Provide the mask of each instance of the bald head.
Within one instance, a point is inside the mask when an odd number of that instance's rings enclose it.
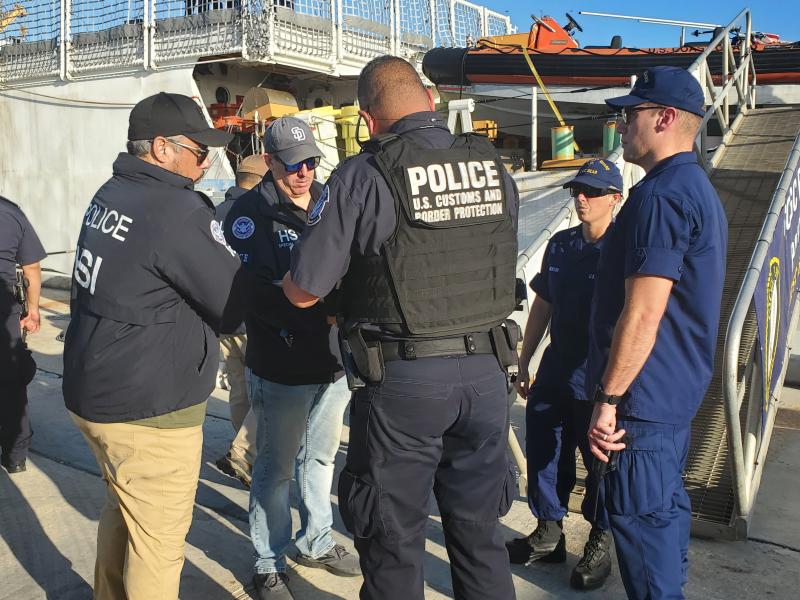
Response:
[[[395,121],[409,114],[431,110],[429,96],[418,74],[412,65],[401,58],[386,55],[375,58],[364,67],[358,79],[357,91],[360,107],[375,118]]]

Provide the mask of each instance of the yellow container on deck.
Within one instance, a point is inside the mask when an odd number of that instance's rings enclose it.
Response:
[[[560,126],[551,128],[551,134],[552,160],[572,160],[574,157],[574,126]]]
[[[359,126],[358,119],[359,106],[345,106],[340,109],[340,117],[336,119],[336,123],[341,127],[341,137],[344,143],[345,153],[346,157],[352,156],[360,152],[360,147],[357,142],[357,137],[363,142],[368,140],[370,136],[367,126],[362,118]]]

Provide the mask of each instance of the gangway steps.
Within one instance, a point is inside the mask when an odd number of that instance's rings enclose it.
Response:
[[[718,524],[717,532],[737,535],[730,529],[735,507],[732,476],[728,453],[722,382],[722,359],[727,325],[760,231],[788,156],[800,128],[800,106],[784,106],[752,110],[747,113],[726,148],[711,178],[726,211],[729,235],[726,276],[724,285],[714,373],[710,387],[693,423],[690,449],[685,476],[686,486],[692,501],[693,516],[696,529],[712,529]],[[740,374],[752,362],[757,334],[757,325],[754,310],[751,306],[742,334],[742,342],[739,356]],[[743,419],[747,412],[750,390],[744,390],[744,401],[740,413]]]

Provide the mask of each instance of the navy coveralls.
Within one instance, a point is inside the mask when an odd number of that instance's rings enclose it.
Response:
[[[26,266],[39,262],[45,258],[46,254],[39,239],[27,218],[17,205],[0,196],[0,449],[4,461],[13,464],[24,462],[32,435],[27,409],[27,399],[26,386],[35,373],[35,363],[23,343],[20,328],[21,306],[16,302],[13,291],[16,265]]]
[[[506,449],[508,434],[508,396],[506,378],[495,356],[486,353],[457,357],[431,357],[386,362],[383,382],[356,391],[351,405],[349,445],[346,468],[339,481],[339,508],[359,552],[364,581],[360,595],[363,600],[422,600],[424,584],[422,567],[431,490],[438,501],[450,564],[456,600],[511,600],[514,596],[507,553],[498,526],[498,516],[507,513],[516,494],[514,473],[510,472]],[[332,174],[305,231],[292,253],[291,278],[299,287],[319,297],[326,296],[348,269],[351,252],[375,257],[396,227],[397,219],[392,193],[369,153],[347,160]],[[419,112],[399,120],[391,130],[424,147],[449,148],[454,139],[437,113]],[[512,179],[505,177],[507,205],[516,225],[518,195]]]
[[[633,189],[617,218],[615,228],[608,236],[602,253],[592,307],[587,394],[600,381],[608,359],[614,328],[625,301],[625,279],[638,275],[665,277],[674,282],[652,351],[617,409],[617,429],[625,429],[630,440],[619,456],[618,468],[605,475],[605,498],[622,578],[629,598],[637,600],[683,599],[682,587],[688,579],[688,554],[691,508],[682,478],[688,450],[691,424],[711,379],[717,337],[727,242],[727,221],[718,197],[702,168],[698,165],[694,153],[684,151],[658,163]]]
[[[608,233],[595,243],[585,242],[580,225],[554,234],[545,250],[541,270],[531,281],[531,289],[552,307],[550,326],[551,343],[544,352],[529,395],[526,410],[526,451],[529,482],[528,499],[530,508],[538,519],[557,521],[563,519],[568,510],[569,496],[576,482],[575,449],[579,448],[586,468],[590,475],[587,479],[587,490],[582,507],[583,516],[589,522],[604,530],[609,528],[602,499],[595,505],[596,482],[591,476],[592,455],[589,451],[587,433],[594,405],[586,399],[585,378],[590,309],[600,251]]]

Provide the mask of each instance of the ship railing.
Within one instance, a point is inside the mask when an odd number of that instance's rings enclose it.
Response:
[[[750,9],[744,9],[725,27],[718,30],[716,35],[689,68],[704,90],[708,106],[700,128],[697,141],[701,158],[707,171],[715,167],[743,117],[749,108],[755,108],[756,96],[756,75],[751,44],[752,25]],[[710,154],[707,123],[715,117],[722,131],[722,140]],[[737,98],[736,104],[738,111],[735,121],[731,122],[731,96],[735,90]],[[739,36],[738,55],[735,51],[731,33],[745,32],[744,36]]]
[[[242,60],[280,64],[336,75],[355,75],[373,56],[393,54],[418,62],[425,51],[436,45],[465,45],[468,39],[511,33],[513,29],[509,17],[464,0],[244,0],[60,0],[53,2],[22,0],[18,3],[25,11],[0,32],[0,83],[33,84],[57,79],[68,80],[189,65],[201,60]]]
[[[797,327],[800,310],[798,279],[800,272],[800,227],[797,222],[800,202],[800,136],[797,136],[773,197],[728,323],[723,358],[723,386],[729,451],[732,458],[732,472],[737,513],[735,518],[746,523],[751,515],[775,420],[780,393],[786,373],[792,336]],[[743,351],[743,332],[747,321],[752,322],[754,312],[756,316],[758,336],[751,353]],[[741,409],[747,395],[748,399],[746,410]]]

